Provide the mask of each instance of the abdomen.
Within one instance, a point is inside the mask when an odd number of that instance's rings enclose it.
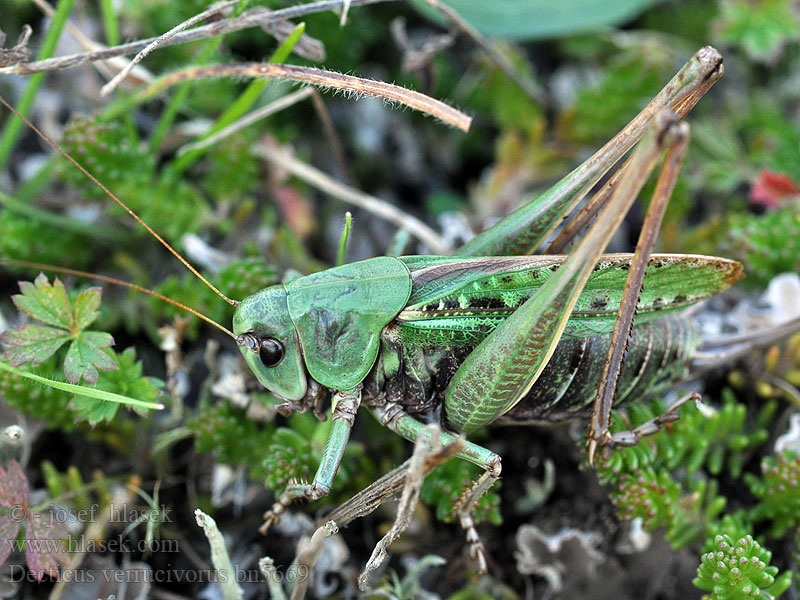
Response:
[[[583,417],[591,412],[612,334],[560,341],[551,359],[530,392],[506,414],[498,417],[495,424],[512,424],[551,423]],[[389,327],[384,332],[383,356],[364,385],[368,397],[385,397],[400,404],[411,414],[422,414],[442,407],[445,390],[455,372],[475,345],[429,347],[403,344]],[[634,327],[618,383],[615,404],[654,394],[688,377],[690,361],[698,343],[698,337],[690,322],[677,315],[653,320]],[[376,373],[385,368],[383,357],[391,352],[397,360],[392,373],[376,377]]]
[[[562,421],[591,414],[611,336],[611,334],[577,340],[564,340],[559,343],[553,356],[531,391],[517,405],[495,422],[503,424],[524,424]],[[615,395],[615,405],[657,393],[687,378],[691,359],[699,341],[698,335],[689,321],[676,316],[663,318],[635,326],[632,331]]]

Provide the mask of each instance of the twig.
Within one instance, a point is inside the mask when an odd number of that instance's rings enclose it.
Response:
[[[259,27],[276,22],[334,9],[342,6],[345,0],[323,0],[321,1],[286,8],[267,13],[261,10],[248,11],[239,16],[222,21],[212,23],[179,33],[165,41],[164,46],[170,46],[200,40],[254,27]],[[85,63],[139,52],[158,38],[148,38],[101,50],[81,53],[33,62],[20,63],[0,68],[0,74],[28,75],[35,73],[69,69]],[[349,0],[351,6],[361,6],[393,1],[395,0]]]
[[[253,153],[272,162],[289,171],[313,187],[347,203],[354,205],[407,230],[430,248],[434,253],[449,254],[451,250],[438,233],[419,220],[384,201],[335,180],[313,166],[298,160],[282,150],[262,143],[253,148]]]
[[[176,34],[209,17],[221,12],[227,8],[238,4],[239,0],[229,0],[213,4],[206,10],[184,21],[157,38],[138,53],[123,69],[101,88],[100,95],[105,96],[112,92],[128,75],[134,67],[150,53],[159,47]]]
[[[31,53],[27,46],[32,33],[32,28],[28,25],[23,25],[16,44],[10,48],[3,48],[6,40],[6,35],[0,29],[0,66],[4,66],[12,63],[29,61],[31,58]]]
[[[411,458],[404,462],[325,516],[325,520],[334,520],[341,528],[345,527],[356,519],[368,515],[378,507],[398,494],[404,487],[411,464]],[[451,459],[464,448],[464,441],[460,439],[426,458],[424,465],[423,474],[426,475],[437,466]]]
[[[412,520],[426,474],[425,465],[427,459],[441,450],[441,446],[439,434],[441,430],[437,425],[429,425],[426,429],[426,434],[419,436],[410,460],[400,501],[398,505],[395,521],[390,529],[376,545],[368,561],[358,579],[359,589],[366,592],[370,574],[382,564],[387,554],[387,549],[408,527]]]
[[[307,59],[313,62],[324,62],[326,59],[326,53],[324,44],[319,40],[312,37],[307,33],[303,34],[292,49],[292,53]],[[269,23],[262,26],[262,30],[275,38],[282,45],[295,30],[295,24],[289,21],[278,21],[280,22]],[[264,7],[256,7],[250,10],[260,10],[266,12],[272,12]]]
[[[177,150],[177,156],[180,156],[190,151],[205,148],[216,143],[238,131],[247,127],[260,120],[291,106],[313,94],[315,90],[312,88],[307,88],[288,94],[272,102],[265,106],[253,111],[224,128],[209,136],[199,141],[186,144]]]
[[[452,27],[464,33],[486,52],[490,60],[535,101],[546,104],[548,100],[546,95],[539,85],[526,74],[517,69],[506,56],[499,51],[495,45],[486,39],[456,11],[438,0],[423,0],[430,6],[444,17]]]
[[[323,89],[331,89],[359,96],[364,95],[377,97],[389,102],[398,103],[427,114],[464,131],[469,129],[472,119],[464,113],[440,101],[421,93],[388,83],[361,78],[321,69],[282,64],[254,63],[231,63],[189,68],[175,72],[165,76],[141,92],[142,97],[150,97],[170,86],[183,81],[226,76],[241,77],[258,77],[282,79],[313,85]]]
[[[316,529],[310,538],[304,536],[298,544],[297,555],[292,566],[296,565],[298,573],[310,573],[322,554],[324,548],[325,540],[332,535],[338,533],[338,526],[334,521],[330,520],[323,525]],[[310,581],[310,577],[298,577],[294,588],[291,595],[291,600],[303,600]]]
[[[347,19],[349,11],[351,4],[351,0],[344,0],[341,12],[340,23],[340,27],[344,27],[347,23]]]

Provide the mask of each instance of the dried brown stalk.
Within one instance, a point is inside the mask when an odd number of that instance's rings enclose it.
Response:
[[[287,80],[313,85],[323,89],[331,89],[358,96],[365,95],[377,97],[390,102],[395,102],[430,115],[465,132],[470,128],[471,117],[445,103],[418,92],[383,82],[365,79],[321,69],[282,64],[264,63],[230,63],[190,68],[172,73],[161,78],[142,92],[142,96],[149,97],[170,86],[186,80],[219,77],[263,77]]]
[[[164,46],[170,46],[200,40],[250,28],[301,17],[311,14],[340,8],[346,0],[324,0],[269,12],[256,9],[248,11],[239,16],[201,26],[187,31],[182,31],[165,41]],[[54,71],[73,68],[82,64],[124,55],[134,54],[144,49],[159,38],[148,38],[105,49],[81,53],[32,62],[24,62],[0,67],[0,74],[28,75],[33,73]],[[361,6],[393,1],[395,0],[349,0],[349,6]]]

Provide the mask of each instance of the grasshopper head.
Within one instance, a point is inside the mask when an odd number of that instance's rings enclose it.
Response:
[[[307,392],[307,379],[299,339],[288,311],[286,291],[282,285],[267,288],[241,301],[233,316],[233,331],[245,360],[261,384],[271,392],[285,400],[301,401]]]

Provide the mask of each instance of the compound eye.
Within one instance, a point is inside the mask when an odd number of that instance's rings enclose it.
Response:
[[[276,366],[281,360],[284,354],[284,349],[282,345],[278,340],[271,338],[266,338],[261,340],[259,347],[259,355],[262,362],[267,368]]]

